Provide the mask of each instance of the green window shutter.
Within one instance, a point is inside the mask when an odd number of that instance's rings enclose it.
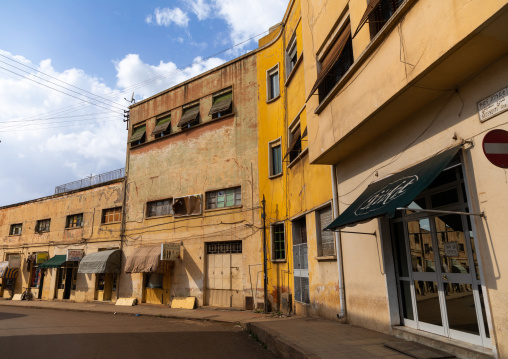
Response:
[[[146,125],[144,125],[133,129],[133,133],[129,141],[129,143],[135,142],[141,139],[142,137],[145,133],[146,129]]]
[[[231,107],[232,103],[232,92],[228,92],[217,96],[213,98],[213,103],[211,108],[208,115],[212,115],[216,113],[225,111],[229,109]]]
[[[168,116],[158,120],[154,129],[152,133],[152,136],[159,134],[167,130],[171,123],[171,116]]]

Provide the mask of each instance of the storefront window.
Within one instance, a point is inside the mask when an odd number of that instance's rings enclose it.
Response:
[[[149,288],[162,288],[163,286],[163,273],[147,273],[146,276],[146,287]]]

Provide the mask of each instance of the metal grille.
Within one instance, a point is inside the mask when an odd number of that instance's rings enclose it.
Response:
[[[66,192],[84,188],[92,186],[114,180],[122,178],[125,176],[125,168],[120,169],[101,174],[93,176],[88,177],[83,179],[55,187],[55,194],[65,193]]]
[[[382,0],[377,7],[372,13],[369,19],[369,22],[371,25],[372,36],[375,36],[383,27],[393,15],[400,6],[405,0]]]
[[[293,245],[294,278],[295,301],[306,303],[310,303],[309,289],[308,266],[308,251],[307,244]]]
[[[233,241],[229,242],[219,242],[207,243],[207,254],[219,254],[238,253],[242,253],[242,241]]]

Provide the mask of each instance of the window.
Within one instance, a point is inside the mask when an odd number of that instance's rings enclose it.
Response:
[[[304,216],[296,220],[292,221],[293,237],[293,245],[296,245],[303,244],[307,243],[307,236],[306,217]]]
[[[38,220],[36,223],[35,231],[36,233],[49,232],[50,230],[50,219],[46,219],[42,220]]]
[[[282,172],[282,164],[281,147],[281,143],[280,139],[279,139],[269,143],[269,177],[280,175]]]
[[[182,116],[178,124],[178,127],[182,129],[189,128],[198,124],[199,124],[200,113],[199,104],[198,102],[198,104],[190,105],[183,107]]]
[[[232,90],[227,90],[213,96],[212,106],[210,110],[209,115],[211,115],[213,119],[219,118],[232,113]]]
[[[354,61],[352,43],[350,23],[348,22],[340,33],[340,34],[330,47],[330,48],[319,62],[318,67],[318,74],[317,79],[310,93],[311,96],[317,89],[319,92],[319,102],[323,101],[352,65]]]
[[[171,114],[167,114],[167,115],[161,117],[157,119],[156,125],[152,133],[152,135],[156,138],[160,138],[169,135],[171,132]]]
[[[289,76],[296,65],[297,59],[298,59],[297,50],[297,44],[296,35],[295,33],[289,43],[288,47],[286,49],[286,76],[289,77]]]
[[[283,260],[286,258],[285,247],[285,239],[284,222],[279,224],[275,224],[271,225],[272,250],[272,260]]]
[[[317,226],[319,232],[317,237],[318,239],[318,256],[331,256],[335,255],[335,240],[334,235],[332,231],[324,230],[333,220],[332,209],[330,205],[326,207],[321,209],[316,212],[318,225]]]
[[[121,212],[122,208],[120,207],[116,207],[118,208],[105,209],[103,210],[102,215],[102,223],[104,224],[118,222],[121,220]]]
[[[271,69],[267,71],[267,101],[274,99],[279,96],[280,92],[279,91],[279,72],[278,63],[276,66]]]
[[[202,212],[202,194],[192,195],[183,197],[179,197],[174,199],[173,208],[175,218],[176,217],[196,215],[200,215]]]
[[[300,119],[295,120],[288,130],[288,139],[289,143],[288,147],[289,159],[290,163],[294,161],[300,154],[302,151],[301,137],[302,138],[301,134]]]
[[[142,126],[135,127],[132,131],[132,135],[129,141],[131,147],[134,146],[144,143],[146,140],[146,125],[142,125]]]
[[[10,226],[10,230],[9,235],[21,235],[22,229],[22,224],[13,224]]]
[[[206,209],[212,209],[221,208],[241,205],[241,187],[233,188],[215,191],[211,191],[206,193],[207,202],[206,203]]]
[[[149,217],[153,217],[169,215],[173,215],[173,200],[171,199],[165,199],[163,200],[153,201],[147,203],[147,211],[146,216]]]
[[[83,214],[81,213],[82,214],[68,215],[66,221],[66,228],[71,228],[82,227],[83,223]]]
[[[404,1],[405,0],[371,0],[372,5],[377,4],[372,8],[370,5],[367,10],[372,11],[367,15],[371,34],[371,38],[375,37],[376,35],[384,26],[397,10]]]

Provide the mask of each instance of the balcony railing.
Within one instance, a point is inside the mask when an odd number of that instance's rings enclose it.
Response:
[[[55,194],[58,194],[67,192],[92,186],[114,180],[119,179],[125,176],[125,168],[120,169],[101,174],[93,176],[88,177],[83,179],[55,187]]]

